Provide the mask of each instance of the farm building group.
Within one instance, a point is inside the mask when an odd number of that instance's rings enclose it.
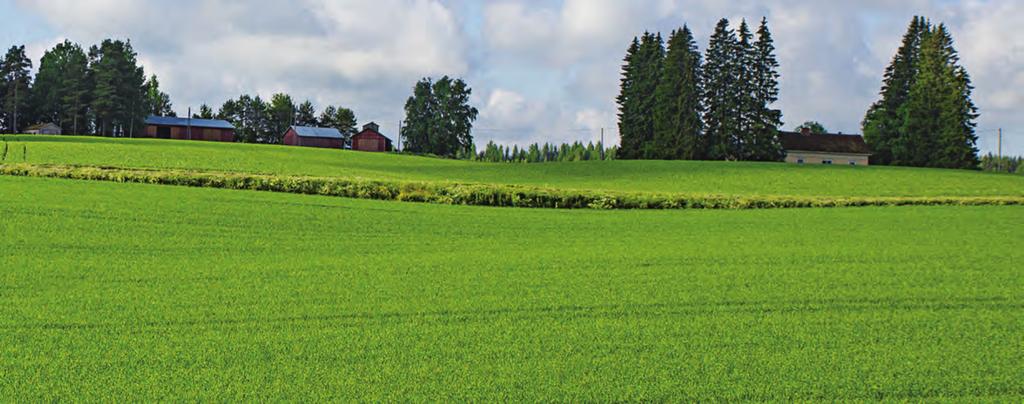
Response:
[[[235,141],[235,127],[227,120],[150,116],[145,120],[146,128],[141,137],[169,139],[231,142]],[[310,127],[292,125],[284,135],[284,145],[342,149],[349,147],[340,131],[334,128]],[[378,152],[393,151],[393,146],[391,139],[381,134],[377,123],[371,122],[364,125],[362,131],[352,136],[350,149],[357,151]]]

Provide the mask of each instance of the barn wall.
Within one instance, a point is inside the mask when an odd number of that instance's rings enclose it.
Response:
[[[833,165],[846,165],[869,166],[869,156],[861,154],[826,153],[818,152],[787,151],[786,162],[794,164],[808,164],[821,165],[825,161],[831,161]]]

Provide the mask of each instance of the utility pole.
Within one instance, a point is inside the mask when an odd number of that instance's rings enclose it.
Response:
[[[605,159],[605,154],[604,133],[604,129],[602,126],[601,130],[600,143],[601,144],[600,151],[601,160],[604,161]]]
[[[187,134],[188,140],[192,140],[191,131],[191,107],[188,107],[187,112],[188,125],[187,126]]]
[[[1002,130],[1000,127],[998,130],[998,147],[997,145],[998,152],[997,169],[1000,173],[1002,170]]]
[[[17,135],[18,129],[18,83],[15,79],[14,88],[14,96],[15,100],[14,105],[13,121],[13,125],[12,132]]]
[[[395,145],[395,149],[399,152],[401,152],[402,138],[403,122],[404,124],[403,120],[399,120],[398,123],[398,133],[397,137],[399,142]]]

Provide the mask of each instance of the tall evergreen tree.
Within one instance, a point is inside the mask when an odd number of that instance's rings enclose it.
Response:
[[[40,65],[33,87],[33,100],[36,119],[42,122],[54,122],[63,128],[64,133],[75,134],[85,130],[86,122],[85,114],[89,91],[87,79],[88,59],[83,49],[78,45],[67,40],[46,51],[40,61]]]
[[[902,43],[892,61],[885,71],[880,99],[869,108],[862,125],[865,139],[874,152],[871,158],[873,164],[892,164],[896,158],[893,152],[894,142],[902,136],[903,117],[900,111],[909,98],[910,91],[916,80],[922,37],[930,28],[930,24],[924,17],[914,16],[903,38]]]
[[[198,112],[194,113],[193,114],[192,118],[197,119],[214,119],[215,117],[214,113],[211,107],[204,103],[199,107]]]
[[[767,18],[763,18],[757,33],[757,39],[753,46],[753,52],[750,82],[753,86],[753,108],[750,125],[749,159],[760,161],[776,161],[785,157],[778,135],[778,130],[782,125],[782,111],[771,108],[779,97],[779,63],[775,55],[775,48],[773,39],[768,26]]]
[[[738,117],[739,109],[736,97],[736,84],[739,79],[738,68],[739,62],[736,57],[738,53],[739,43],[735,33],[729,26],[729,21],[723,18],[718,23],[710,39],[703,66],[704,121],[705,131],[704,157],[711,160],[735,159],[733,140],[740,129]],[[619,153],[624,152],[620,148]]]
[[[319,122],[317,118],[315,108],[311,101],[306,100],[298,106],[295,118],[295,124],[302,126],[318,126]]]
[[[0,63],[0,98],[2,109],[0,116],[3,120],[3,127],[10,133],[18,133],[20,129],[27,126],[28,122],[30,102],[32,98],[30,91],[32,61],[26,56],[24,44],[20,46],[13,46],[9,49],[4,58]]]
[[[268,109],[268,113],[270,119],[269,132],[265,143],[282,144],[284,133],[295,123],[296,117],[296,108],[291,96],[283,93],[277,93],[272,96]]]
[[[152,74],[145,84],[146,91],[145,95],[146,101],[146,113],[159,116],[176,116],[171,103],[169,95],[161,91],[156,74]]]
[[[941,24],[928,30],[921,36],[917,75],[906,102],[900,109],[903,118],[902,135],[893,141],[893,163],[901,165],[953,168],[976,168],[978,163],[974,120],[978,117],[976,108],[970,98],[971,87],[969,77],[964,69],[958,65],[959,58],[953,46],[953,41],[945,26]]]
[[[629,75],[629,93],[624,99],[630,109],[628,125],[624,134],[621,130],[624,158],[631,159],[656,158],[659,152],[654,144],[654,113],[656,102],[654,95],[661,73],[661,67],[665,54],[664,43],[660,34],[654,34],[647,32],[641,38],[636,52],[633,56],[627,55],[627,59],[632,59],[629,69],[624,75]]]
[[[703,109],[701,99],[701,57],[692,33],[686,25],[682,29],[673,31],[668,40],[668,46],[658,85],[655,90],[654,131],[654,144],[658,153],[656,157],[666,159],[701,159],[701,139],[703,127],[701,113]]]
[[[640,42],[638,38],[634,37],[627,51],[623,61],[620,83],[620,93],[616,99],[619,109],[618,114],[619,120],[618,124],[621,148],[620,157],[624,159],[633,157],[640,144],[642,136],[638,129],[642,116],[640,100],[646,95],[639,93],[637,83],[639,75],[640,63],[637,58],[640,51]],[[551,155],[549,152],[545,152],[545,156]]]
[[[137,56],[129,41],[112,40],[107,39],[97,46],[91,47],[89,51],[89,78],[93,92],[90,98],[90,110],[95,120],[94,127],[97,134],[108,136],[129,136],[142,129],[147,107],[145,96],[145,77],[143,69],[138,63]]]
[[[729,92],[730,101],[736,109],[736,130],[731,133],[730,145],[731,147],[730,158],[737,160],[750,160],[753,156],[754,139],[753,132],[754,125],[761,108],[755,98],[756,87],[755,78],[755,51],[753,41],[753,34],[744,18],[737,31],[737,41],[732,60],[734,64],[736,81]]]

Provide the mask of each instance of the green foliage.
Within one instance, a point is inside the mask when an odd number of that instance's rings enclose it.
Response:
[[[581,142],[567,143],[556,145],[546,143],[542,146],[536,143],[521,149],[515,144],[510,151],[506,146],[498,145],[492,141],[486,145],[485,150],[471,156],[473,160],[486,162],[527,163],[558,162],[588,161],[597,160],[611,160],[615,156],[613,151],[604,149],[600,141],[596,145],[590,142],[585,145]]]
[[[10,133],[19,133],[22,128],[26,127],[29,123],[26,117],[30,116],[28,109],[31,104],[32,95],[30,91],[32,61],[27,58],[25,51],[25,46],[12,46],[7,52],[4,58],[0,63],[0,108],[0,118],[3,128]]]
[[[734,31],[729,26],[729,21],[723,18],[718,23],[711,37],[704,61],[703,80],[705,113],[704,118],[706,145],[705,158],[712,160],[736,159],[734,138],[740,131],[739,88],[740,64],[737,56],[742,49]]]
[[[146,114],[160,116],[168,116],[175,117],[177,116],[173,108],[169,95],[160,90],[159,83],[156,75],[154,73],[144,85],[145,89]]]
[[[827,134],[828,130],[824,126],[824,125],[816,121],[807,121],[802,124],[796,127],[795,130],[799,132],[805,129],[809,130],[811,134]]]
[[[623,159],[648,159],[655,158],[658,151],[654,141],[654,117],[656,101],[654,96],[662,70],[662,63],[665,56],[664,44],[660,34],[645,32],[639,41],[635,37],[633,43],[627,52],[623,72],[621,93],[618,98],[620,122],[619,127],[621,142],[619,157]]]
[[[271,123],[271,117],[268,105],[258,95],[254,97],[245,93],[236,100],[227,100],[221,107],[217,114],[218,119],[226,120],[232,123],[235,128],[236,140],[240,142],[253,143],[272,143],[275,139],[272,133],[275,128]],[[278,137],[284,136],[282,132]]]
[[[733,163],[690,161],[616,161],[538,164],[487,164],[469,161],[310,148],[274,147],[214,142],[172,142],[153,139],[116,139],[92,137],[30,135],[6,137],[12,144],[31,143],[34,151],[29,163],[135,168],[147,168],[271,174],[289,176],[311,176],[413,181],[519,185],[531,187],[639,192],[739,195],[826,196],[1024,196],[1024,179],[1012,176],[998,176],[969,171],[920,169],[895,167],[832,167],[753,163]],[[546,155],[563,153],[552,145],[543,145],[540,151]],[[614,148],[605,151],[610,159]]]
[[[1024,157],[1005,156],[1001,157],[989,153],[981,158],[980,165],[980,169],[984,171],[991,172],[1009,173],[1024,174]]]
[[[34,107],[38,123],[53,122],[61,126],[65,134],[80,134],[88,131],[87,108],[89,104],[90,88],[88,81],[88,58],[84,50],[77,44],[66,40],[44,53],[33,86]]]
[[[655,100],[654,119],[654,144],[657,157],[664,159],[678,159],[691,160],[700,159],[703,154],[702,132],[703,126],[701,115],[703,111],[701,81],[701,56],[689,27],[685,26],[681,29],[673,31],[670,35],[665,59],[663,63],[659,83],[654,93]]]
[[[944,24],[933,25],[922,17],[915,17],[893,62],[886,71],[881,100],[870,108],[864,120],[865,137],[874,150],[876,163],[924,167],[961,168],[974,169],[979,164],[976,145],[975,122],[978,117],[977,109],[971,100],[972,85],[968,73],[961,65],[951,37]]]
[[[97,135],[126,137],[142,130],[148,106],[146,98],[145,74],[137,59],[137,55],[129,41],[113,40],[107,39],[97,46],[92,46],[89,51],[89,80],[93,87],[89,112],[94,119],[94,130]]]
[[[94,167],[22,164],[18,165],[0,165],[0,175],[58,178],[250,190],[321,195],[354,198],[505,207],[579,209],[743,209],[931,205],[1024,205],[1024,196],[956,197],[793,197],[755,195],[734,196],[652,193],[631,193],[610,191],[568,190],[493,184],[463,184],[451,182],[417,182],[368,180],[356,178],[305,177],[167,170],[140,170]]]
[[[225,402],[252,401],[508,401],[665,402],[926,401],[938,396],[957,401],[1019,401],[1022,280],[1018,265],[1024,258],[1018,237],[1022,207],[931,207],[678,212],[572,211],[478,208],[125,184],[1,177],[0,224],[4,305],[0,305],[0,396],[15,402],[105,401],[111,400]]]
[[[282,93],[278,93],[273,95],[267,109],[267,113],[269,118],[268,129],[264,143],[282,144],[284,135],[295,122],[296,114],[296,107],[290,95]]]
[[[297,107],[295,118],[295,125],[315,127],[319,126],[319,121],[317,117],[315,108],[311,101],[306,100]]]
[[[194,113],[192,117],[196,119],[215,119],[216,117],[211,107],[204,103],[199,108],[197,113]]]
[[[753,91],[751,99],[752,106],[747,137],[748,141],[744,145],[747,151],[748,160],[759,161],[780,161],[784,158],[785,154],[778,136],[778,130],[782,125],[782,111],[771,107],[778,101],[779,93],[779,75],[778,70],[780,66],[775,55],[774,41],[768,26],[767,18],[763,18],[757,33],[757,38],[751,50],[751,84]]]
[[[412,153],[430,154],[445,157],[455,157],[470,154],[469,149],[473,147],[472,126],[478,115],[478,110],[468,103],[472,91],[462,79],[455,79],[445,76],[435,82],[428,78],[423,79],[416,83],[410,96],[405,105],[406,118],[402,133],[404,142],[403,150]]]
[[[346,144],[350,144],[352,136],[357,133],[357,119],[354,112],[351,109],[343,107],[327,106],[319,118],[320,125],[337,129],[343,136]]]

